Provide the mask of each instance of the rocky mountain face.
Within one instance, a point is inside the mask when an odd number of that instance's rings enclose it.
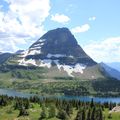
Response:
[[[76,63],[80,63],[89,66],[91,66],[96,64],[96,62],[91,59],[83,50],[78,44],[75,38],[67,28],[60,28],[53,30],[49,31],[40,38],[40,39],[30,46],[30,48],[23,54],[26,60],[27,59],[34,59],[36,60],[41,59],[41,60],[45,59],[58,60],[59,58],[59,63],[62,64],[75,65]]]
[[[58,29],[51,30],[49,31],[45,34],[28,48],[27,50],[23,51],[17,52],[17,54],[15,55],[6,62],[11,65],[14,64],[25,66],[28,66],[41,67],[45,68],[47,71],[45,74],[46,77],[47,75],[47,78],[64,77],[76,77],[82,79],[92,79],[105,78],[106,76],[105,77],[102,70],[101,72],[101,68],[99,64],[98,64],[87,55],[77,42],[77,41],[70,31],[66,28],[56,28]]]
[[[45,55],[50,54],[59,54],[68,56],[72,56],[77,58],[86,59],[91,59],[88,56],[78,44],[76,40],[69,30],[66,28],[57,28],[59,29],[52,30],[48,32],[44,35],[36,42],[30,47],[30,49],[34,49],[38,48],[35,46],[40,46],[42,47],[38,49],[41,50],[41,54]]]
[[[88,56],[80,46],[81,45],[78,45],[77,41],[75,38],[67,28],[56,28],[58,29],[51,30],[49,31],[45,34],[39,39],[29,47],[29,49],[17,55],[16,59],[19,65],[25,65],[23,66],[33,65],[39,67],[45,67],[49,69],[51,69],[48,76],[52,76],[50,75],[53,74],[57,71],[56,76],[59,72],[62,76],[67,76],[65,75],[67,72],[67,75],[72,77],[81,75],[83,74],[83,70],[87,71],[91,71],[93,70],[88,70],[85,68],[90,67],[97,66],[97,63]],[[91,75],[91,73],[86,77],[95,78],[93,77],[97,75]],[[85,76],[86,75],[83,75],[83,79]],[[50,72],[53,71],[52,73]],[[13,59],[12,60],[13,62]],[[53,69],[55,70],[52,70]]]

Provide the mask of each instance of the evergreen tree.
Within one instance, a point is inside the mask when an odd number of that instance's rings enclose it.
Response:
[[[108,115],[108,119],[112,119],[112,114],[111,113]]]
[[[19,108],[19,106],[18,102],[15,102],[14,107],[15,110]]]
[[[29,114],[27,110],[23,107],[22,107],[19,112],[19,115],[17,116],[28,116]]]
[[[96,111],[95,107],[94,107],[91,114],[91,120],[95,120],[95,109]]]
[[[103,120],[103,116],[102,109],[99,109],[99,120]]]
[[[87,115],[87,119],[85,120],[91,120],[91,112],[89,108]]]
[[[83,108],[82,113],[82,120],[85,120],[86,119],[85,108]]]
[[[24,104],[26,110],[27,109],[28,109],[30,105],[29,100],[27,99]]]
[[[14,107],[15,111],[17,108],[19,110],[23,108],[23,104],[22,100],[18,100],[18,98],[15,102]]]
[[[45,104],[44,106],[43,104],[42,109],[39,120],[41,120],[47,117],[46,111],[45,108]]]
[[[94,103],[93,98],[91,100],[90,107],[93,108],[94,107]]]
[[[113,107],[111,101],[109,105],[109,110],[112,110]]]
[[[51,105],[53,106],[50,106],[49,111],[49,118],[51,118],[55,117],[56,113],[55,106]]]
[[[0,106],[6,106],[7,104],[7,100],[3,95],[2,98],[0,100]]]
[[[63,110],[59,110],[57,117],[58,118],[62,120],[68,120],[69,117],[68,117],[67,113]]]
[[[79,110],[75,119],[76,120],[82,120],[82,110]]]
[[[69,115],[73,113],[72,106],[69,104],[67,104],[66,109],[67,110],[65,110],[68,115],[69,116],[71,116]]]
[[[41,120],[47,117],[45,111],[42,111],[40,116],[40,120]]]

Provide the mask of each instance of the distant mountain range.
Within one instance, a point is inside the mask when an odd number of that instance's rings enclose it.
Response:
[[[106,64],[115,69],[119,71],[120,73],[120,62],[114,62],[112,63],[106,63]]]
[[[102,69],[103,70],[105,75],[109,77],[112,77],[117,79],[120,80],[120,72],[117,70],[111,67],[110,67],[104,63],[100,63],[100,65]]]
[[[10,53],[0,53],[0,64],[4,64],[2,63],[7,62],[5,61],[9,59],[7,58],[9,58],[13,55]]]

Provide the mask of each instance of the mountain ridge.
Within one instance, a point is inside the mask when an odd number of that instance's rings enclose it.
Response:
[[[107,65],[119,71],[120,73],[120,62],[114,62],[110,63],[106,63]]]
[[[100,63],[101,69],[105,72],[103,73],[107,75],[106,76],[110,77],[110,76],[116,79],[120,80],[120,72],[115,69],[110,67],[104,63],[102,63],[104,62]]]

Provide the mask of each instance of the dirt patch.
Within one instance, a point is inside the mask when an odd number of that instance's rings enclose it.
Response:
[[[120,106],[117,106],[113,108],[109,113],[116,112],[120,112]]]

